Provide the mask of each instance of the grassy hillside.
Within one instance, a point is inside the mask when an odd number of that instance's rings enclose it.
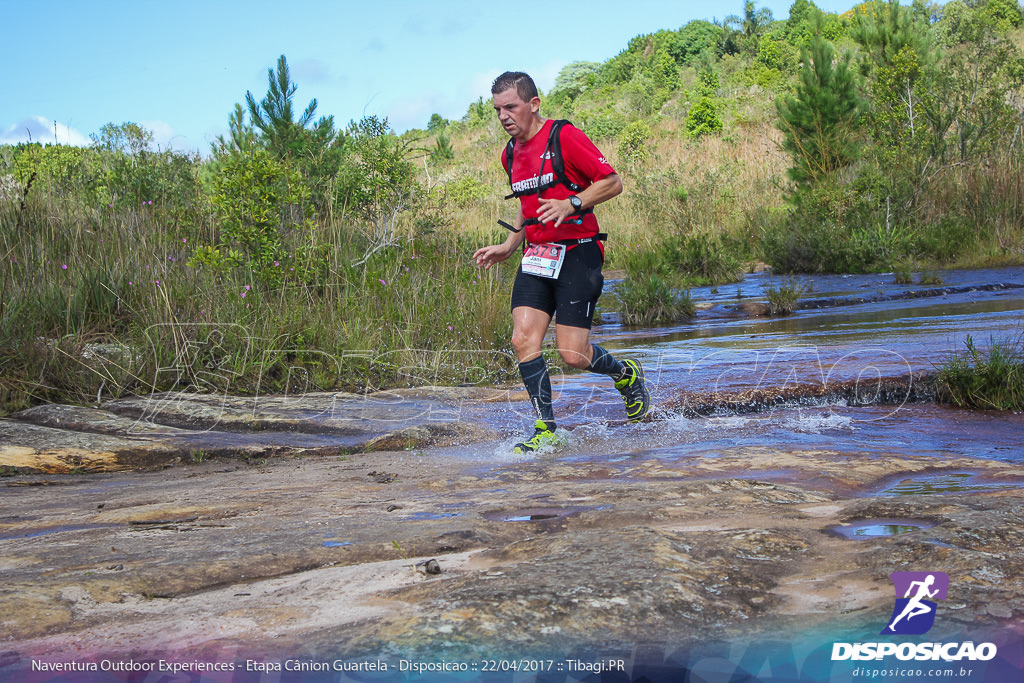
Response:
[[[405,384],[490,382],[514,377],[507,303],[513,265],[478,272],[469,258],[476,247],[505,238],[496,221],[516,213],[497,159],[505,139],[487,100],[471,103],[459,122],[434,116],[426,129],[396,134],[372,116],[339,128],[330,116],[297,120],[281,115],[295,94],[284,56],[270,75],[266,99],[250,96],[229,115],[230,132],[204,157],[154,150],[150,133],[132,123],[105,125],[88,149],[30,144],[0,148],[0,410],[9,411],[42,401],[96,402],[126,393],[169,389],[255,393],[340,389],[360,391]],[[621,53],[601,64],[569,64],[543,99],[545,116],[570,119],[592,137],[624,177],[625,193],[597,210],[609,237],[608,265],[630,274],[619,294],[630,319],[654,322],[688,313],[681,289],[695,282],[727,282],[758,260],[784,271],[855,271],[1024,261],[1024,111],[1021,12],[1011,0],[929,7],[868,3],[843,16],[821,14],[806,0],[796,0],[786,21],[775,21],[751,2],[720,24],[700,21],[632,39]]]

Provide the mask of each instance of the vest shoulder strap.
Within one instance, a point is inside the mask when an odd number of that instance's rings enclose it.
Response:
[[[571,125],[570,121],[563,119],[559,119],[552,122],[545,150],[545,154],[549,153],[552,167],[553,181],[545,184],[539,184],[537,188],[524,191],[514,191],[504,198],[509,199],[522,196],[526,194],[537,193],[557,184],[565,185],[575,192],[582,191],[582,186],[572,183],[565,174],[565,168],[561,145],[561,130],[566,124]],[[516,144],[515,138],[510,138],[505,148],[505,169],[508,176],[510,187],[512,184],[512,177],[513,157]]]

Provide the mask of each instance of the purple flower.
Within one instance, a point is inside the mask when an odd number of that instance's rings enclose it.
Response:
[[[67,270],[68,268],[67,264],[62,264],[62,268],[63,270]]]
[[[379,281],[382,285],[386,286],[386,284],[385,280],[381,279]]]
[[[246,286],[245,284],[245,289],[246,291],[250,291],[251,290],[251,286],[247,284]]]

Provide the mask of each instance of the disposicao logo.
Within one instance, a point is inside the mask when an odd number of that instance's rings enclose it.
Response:
[[[920,635],[930,630],[934,624],[937,606],[936,600],[946,600],[949,584],[949,576],[942,572],[895,572],[889,575],[894,585],[896,598],[892,616],[888,624],[881,634]]]
[[[928,632],[934,626],[938,600],[946,600],[949,584],[949,576],[942,572],[895,572],[889,575],[893,583],[896,597],[892,615],[880,635],[919,635]],[[880,660],[893,655],[899,660],[938,661],[989,661],[997,655],[997,647],[992,643],[981,643],[976,645],[972,641],[942,643],[931,642],[911,643],[833,643],[832,661],[849,660]]]

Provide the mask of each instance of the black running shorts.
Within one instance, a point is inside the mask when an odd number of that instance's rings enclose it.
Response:
[[[593,316],[597,302],[601,294],[604,280],[602,273],[603,258],[598,242],[588,242],[568,249],[558,278],[554,279],[523,273],[520,265],[512,290],[511,309],[524,306],[540,310],[556,317],[557,324],[588,329],[592,327]]]

